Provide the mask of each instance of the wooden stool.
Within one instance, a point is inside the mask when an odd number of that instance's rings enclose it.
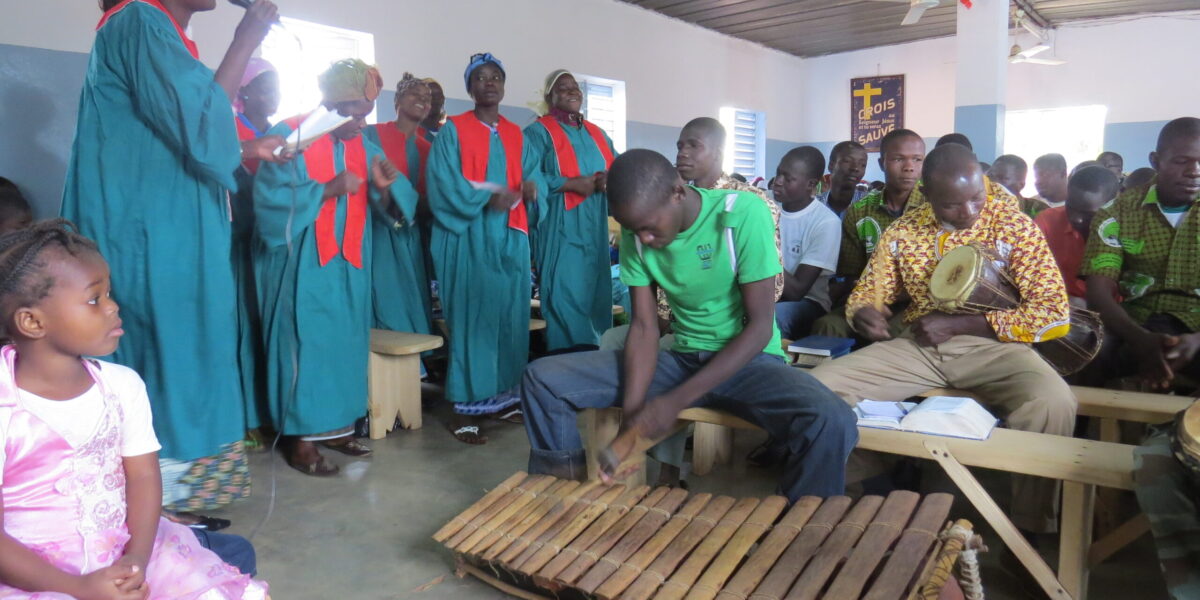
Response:
[[[422,426],[420,368],[420,353],[441,347],[444,341],[438,336],[378,329],[372,329],[370,337],[369,388],[370,439],[383,439],[392,428],[398,415],[402,428],[417,429]]]

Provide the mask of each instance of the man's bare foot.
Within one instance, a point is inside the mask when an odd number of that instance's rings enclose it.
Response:
[[[286,461],[289,466],[307,475],[318,477],[329,477],[337,474],[340,470],[338,466],[332,465],[322,456],[314,443],[310,441],[305,441],[295,437],[286,453]]]

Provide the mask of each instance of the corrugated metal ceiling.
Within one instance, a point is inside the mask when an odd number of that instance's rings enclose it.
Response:
[[[864,0],[620,0],[723,33],[799,56],[814,56],[952,35],[956,28],[956,0],[942,0],[938,7],[926,11],[918,23],[906,26],[899,25],[909,7],[905,3]],[[1021,0],[1021,4],[1029,6],[1050,26],[1076,20],[1157,12],[1200,9],[1200,0]]]

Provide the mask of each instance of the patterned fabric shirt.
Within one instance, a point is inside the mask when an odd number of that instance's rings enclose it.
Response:
[[[770,210],[774,224],[775,243],[778,256],[782,266],[782,255],[779,225],[781,210],[778,204],[769,198],[764,190],[732,178],[723,172],[711,189],[751,192],[764,201]],[[672,315],[666,296],[661,288],[657,288],[657,313],[660,318],[667,321],[671,321]],[[781,272],[774,280],[775,290],[774,298],[777,302],[782,295],[784,287],[784,276]]]
[[[1104,276],[1118,282],[1121,295],[1125,298],[1123,306],[1133,320],[1142,323],[1153,314],[1165,313],[1180,319],[1191,331],[1200,331],[1200,211],[1197,207],[1200,198],[1196,198],[1176,230],[1166,218],[1159,207],[1156,186],[1150,185],[1130,189],[1098,211],[1092,222],[1093,230],[1090,235],[1080,272],[1081,276]]]
[[[846,315],[849,321],[861,307],[892,304],[906,293],[912,300],[904,315],[904,322],[910,323],[936,309],[929,295],[929,283],[934,270],[943,256],[956,247],[973,242],[993,248],[1006,264],[1006,271],[1017,287],[1022,302],[1015,309],[990,311],[984,315],[999,340],[1007,342],[1039,342],[1061,337],[1069,329],[1069,306],[1067,294],[1054,259],[1040,231],[1029,217],[1021,212],[1015,202],[998,202],[991,194],[975,224],[969,229],[948,232],[941,226],[927,202],[909,211],[884,232],[879,244],[882,251],[874,253],[847,303]]]
[[[900,216],[891,214],[885,203],[882,190],[875,190],[854,204],[842,215],[842,239],[837,272],[838,277],[849,279],[857,279],[861,274],[884,232]],[[989,198],[999,198],[1014,205],[1019,206],[1017,198],[1001,185],[985,177]],[[904,215],[927,203],[918,186],[911,193],[904,210]]]

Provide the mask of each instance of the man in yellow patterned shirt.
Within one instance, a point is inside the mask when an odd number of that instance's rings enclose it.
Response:
[[[847,303],[848,320],[859,334],[877,342],[845,357],[822,364],[811,372],[817,379],[852,404],[864,398],[895,402],[931,388],[952,387],[976,393],[1010,428],[1068,436],[1073,432],[1076,402],[1067,384],[1027,343],[1052,339],[1066,333],[1069,309],[1067,294],[1053,257],[1037,226],[1011,202],[991,201],[975,154],[953,143],[933,150],[923,163],[922,188],[928,203],[905,214],[887,229]],[[929,295],[929,280],[940,258],[953,248],[972,242],[992,247],[1007,263],[1007,270],[1021,294],[1019,307],[976,315],[939,313]],[[1032,534],[1056,531],[1057,482],[1040,478],[1014,477],[1012,515],[1016,526]],[[903,317],[909,328],[896,340],[888,334],[888,306],[904,295],[912,299]]]

